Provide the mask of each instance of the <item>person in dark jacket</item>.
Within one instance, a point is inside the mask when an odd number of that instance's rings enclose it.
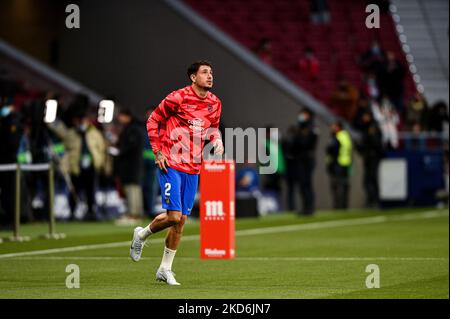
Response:
[[[158,186],[157,170],[158,168],[155,162],[155,156],[152,150],[147,132],[146,126],[146,122],[141,122],[142,132],[145,141],[143,153],[144,162],[144,166],[141,183],[142,187],[143,195],[143,203],[144,207],[145,215],[149,217],[153,217],[157,214],[154,209],[155,204],[159,185]],[[155,108],[151,107],[146,110],[145,117],[146,121],[149,118],[154,109]]]
[[[444,124],[449,122],[449,117],[447,104],[443,101],[439,101],[434,104],[429,112],[428,123],[428,130],[434,132],[443,132],[444,128]]]
[[[366,111],[362,116],[361,139],[360,141],[356,143],[356,148],[362,157],[363,161],[364,171],[363,184],[366,195],[366,207],[370,208],[377,207],[379,203],[378,167],[383,154],[383,150],[382,135],[380,130],[370,111]]]
[[[386,63],[383,68],[381,77],[379,81],[383,92],[389,98],[392,103],[396,108],[397,112],[403,116],[405,113],[405,109],[403,100],[404,96],[404,81],[406,73],[405,69],[400,61],[396,58],[395,53],[391,52],[387,52],[387,58]]]
[[[282,141],[282,146],[283,152],[285,156],[286,172],[285,179],[286,177],[287,191],[287,206],[289,211],[295,211],[295,192],[296,186],[298,182],[298,168],[297,163],[295,159],[295,155],[294,142],[297,131],[297,126],[293,125],[288,128],[286,135]]]
[[[141,182],[143,171],[143,159],[144,139],[141,127],[129,109],[121,109],[118,115],[118,121],[122,126],[122,130],[119,136],[118,143],[118,155],[115,161],[115,169],[116,175],[119,179],[125,193],[127,204],[127,217],[132,220],[140,218],[143,214],[143,203]]]
[[[298,126],[290,129],[288,136],[284,144],[286,152],[288,172],[287,176],[288,186],[288,203],[291,210],[294,205],[294,189],[296,184],[299,184],[302,201],[301,214],[308,215],[312,215],[315,210],[315,196],[312,182],[315,165],[315,153],[317,144],[318,136],[317,132],[314,126],[313,115],[310,110],[303,108],[298,115]]]
[[[20,113],[16,112],[13,105],[6,104],[2,106],[0,104],[0,139],[1,143],[0,164],[11,164],[17,162],[17,153],[22,135],[22,127]],[[5,171],[0,173],[0,224],[5,225],[11,225],[14,219],[15,203],[15,171]]]

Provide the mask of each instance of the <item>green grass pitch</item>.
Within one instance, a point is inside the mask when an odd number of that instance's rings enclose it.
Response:
[[[57,230],[67,234],[67,238],[60,240],[39,239],[38,235],[46,232],[46,224],[23,225],[22,234],[33,236],[30,242],[19,243],[5,242],[0,244],[0,298],[150,298],[155,299],[178,298],[337,298],[449,298],[449,227],[448,210],[426,209],[407,209],[379,211],[371,210],[351,210],[347,212],[320,211],[315,217],[300,217],[287,213],[270,215],[256,219],[237,219],[236,224],[236,258],[231,260],[200,260],[199,255],[199,221],[191,220],[186,224],[184,238],[175,258],[173,269],[182,285],[173,287],[155,281],[155,273],[162,255],[164,232],[154,235],[143,253],[143,259],[136,264],[129,259],[129,244],[134,226],[118,227],[111,222],[95,223],[57,223]],[[80,270],[80,289],[66,288],[67,264],[77,264]],[[377,264],[380,272],[380,288],[367,289],[366,283],[368,264]],[[0,232],[0,236],[11,235],[6,232]]]

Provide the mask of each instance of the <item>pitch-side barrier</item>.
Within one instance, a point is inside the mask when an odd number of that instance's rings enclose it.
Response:
[[[0,178],[1,176],[1,172],[6,172],[15,171],[15,202],[14,223],[13,236],[3,238],[2,240],[19,242],[31,240],[29,236],[21,236],[20,233],[21,200],[21,176],[22,172],[31,172],[48,171],[48,184],[49,206],[49,224],[48,233],[40,236],[49,239],[60,239],[65,238],[65,234],[61,233],[56,233],[54,205],[55,188],[54,187],[54,163],[32,164],[22,164],[14,163],[12,164],[4,164],[0,165]],[[1,237],[0,242],[2,242]]]

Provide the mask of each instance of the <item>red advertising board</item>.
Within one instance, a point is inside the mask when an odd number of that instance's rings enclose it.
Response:
[[[202,259],[227,259],[235,257],[235,164],[233,160],[212,160],[203,162],[200,178],[200,247],[201,251],[200,255]]]

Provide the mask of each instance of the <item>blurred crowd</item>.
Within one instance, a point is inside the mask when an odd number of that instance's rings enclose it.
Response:
[[[279,203],[285,202],[282,197],[284,187],[287,196],[286,201],[287,205],[280,204],[277,208],[297,212],[302,215],[313,215],[315,211],[315,194],[314,179],[316,167],[325,162],[329,183],[329,191],[334,209],[349,209],[351,180],[353,174],[355,153],[359,154],[362,161],[362,184],[365,195],[365,208],[382,208],[379,187],[379,168],[381,160],[388,157],[388,153],[417,154],[442,153],[442,180],[447,180],[445,187],[431,195],[442,201],[448,201],[448,168],[449,150],[448,139],[442,134],[444,124],[448,122],[447,107],[444,102],[436,103],[430,110],[425,104],[417,108],[427,107],[422,113],[427,115],[420,117],[428,131],[423,132],[417,128],[417,118],[414,118],[409,131],[405,131],[401,139],[397,135],[395,144],[383,133],[385,123],[379,119],[378,108],[370,107],[371,103],[366,98],[359,103],[358,111],[353,121],[353,135],[349,130],[350,126],[346,126],[340,121],[333,122],[329,127],[329,139],[325,149],[326,159],[317,156],[318,141],[320,132],[315,122],[315,114],[307,108],[303,108],[299,111],[296,124],[289,127],[285,135],[281,137],[278,144],[278,137],[266,136],[266,150],[277,164],[276,174],[258,176],[257,166],[248,164],[237,172],[237,191],[255,194],[255,197],[261,197],[260,192],[273,195]],[[424,100],[423,95],[416,95],[407,108],[416,108],[417,96]],[[300,204],[295,203],[299,196]],[[406,114],[415,114],[415,110]]]
[[[411,96],[405,96],[405,82],[406,72],[405,67],[392,51],[386,52],[375,39],[367,50],[357,58],[362,81],[358,87],[342,76],[338,81],[337,86],[326,104],[342,121],[331,124],[331,140],[326,150],[327,156],[327,169],[334,208],[343,209],[348,208],[353,149],[359,153],[363,161],[363,185],[366,196],[366,207],[378,207],[380,203],[378,184],[378,168],[381,160],[388,151],[402,150],[409,151],[426,151],[432,149],[443,149],[445,172],[448,177],[448,105],[442,100],[429,105],[425,96],[417,91]],[[279,151],[279,171],[269,178],[265,186],[279,194],[284,180],[287,191],[287,208],[308,215],[314,213],[314,188],[312,184],[314,168],[317,164],[315,153],[318,131],[314,123],[314,113],[304,108],[298,115],[298,125],[289,127],[282,143],[283,147]],[[303,76],[313,82],[321,75],[320,62],[312,48],[306,47],[298,62],[299,70]],[[311,22],[317,24],[327,24],[329,19],[326,1],[311,1]],[[262,38],[254,52],[265,63],[272,64],[272,46],[269,38]],[[298,210],[294,203],[297,186],[300,191],[303,206]],[[348,122],[360,138],[354,139],[344,127],[343,122]],[[379,1],[379,5],[386,11],[390,1]]]
[[[144,121],[153,109],[148,109],[145,114],[136,115],[129,109],[121,107],[112,123],[99,123],[97,110],[86,95],[80,94],[73,96],[69,101],[50,92],[44,93],[24,90],[18,83],[2,81],[0,103],[0,139],[2,143],[2,150],[0,154],[0,220],[3,225],[12,224],[15,208],[15,170],[1,170],[1,165],[14,163],[25,164],[53,163],[55,168],[55,189],[57,194],[62,193],[66,196],[69,209],[68,220],[81,219],[89,221],[122,217],[116,222],[126,224],[133,223],[144,216],[154,215],[154,207],[157,194],[156,171],[154,156],[149,144]],[[48,197],[48,171],[28,172],[24,170],[21,175],[21,218],[23,222],[48,219]],[[112,190],[118,193],[125,206],[124,214],[112,213],[106,210],[108,197],[102,197],[106,207],[99,207],[98,190],[106,191]],[[58,101],[57,115],[56,120],[50,123],[44,123],[45,102],[50,98]],[[80,209],[85,211],[77,214]]]

